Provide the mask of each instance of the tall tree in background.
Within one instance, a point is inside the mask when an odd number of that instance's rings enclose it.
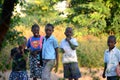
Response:
[[[4,40],[4,37],[9,29],[10,25],[10,21],[12,14],[12,12],[14,8],[14,6],[17,0],[4,0],[4,2],[2,6],[2,11],[0,19],[0,49],[2,45],[2,41]]]

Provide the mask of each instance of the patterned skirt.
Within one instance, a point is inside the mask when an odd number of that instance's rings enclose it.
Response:
[[[26,71],[13,71],[10,73],[9,80],[28,80],[28,76]]]
[[[38,63],[39,62],[36,57],[30,56],[30,60],[29,58],[30,62],[30,78],[41,78],[42,71],[43,67],[39,66]]]

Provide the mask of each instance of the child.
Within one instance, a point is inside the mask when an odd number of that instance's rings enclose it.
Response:
[[[10,73],[9,80],[28,80],[28,76],[26,70],[26,63],[28,50],[25,49],[26,44],[27,40],[24,36],[21,40],[21,44],[20,42],[19,47],[16,47],[11,50],[11,55],[9,61],[9,63],[12,58],[12,72]]]
[[[119,80],[117,79],[116,68],[118,64],[119,66],[120,62],[120,53],[119,49],[115,47],[116,41],[116,40],[115,36],[109,36],[108,39],[107,44],[109,48],[109,49],[106,50],[104,54],[104,62],[105,64],[103,74],[103,78],[107,77],[107,80]]]
[[[71,27],[67,27],[64,34],[65,34],[66,38],[61,41],[60,46],[61,50],[63,54],[62,63],[63,61],[64,74],[64,78],[68,78],[70,80],[74,80],[72,79],[77,80],[79,80],[77,79],[81,77],[81,75],[78,65],[77,57],[76,52],[76,48],[78,45],[78,44],[75,38],[72,38],[73,33],[73,29]]]
[[[55,70],[56,72],[58,68],[58,45],[57,41],[52,34],[54,30],[54,26],[52,24],[48,24],[45,26],[45,30],[46,36],[44,37],[43,44],[42,52],[43,64],[44,68],[42,72],[42,80],[51,80],[50,78],[50,74],[52,73],[50,73],[52,69],[54,66],[55,65]],[[55,63],[55,59],[56,61],[56,65]]]
[[[40,29],[38,25],[36,24],[35,23],[32,27],[31,32],[32,30],[33,36],[29,38],[27,45],[27,48],[31,49],[30,50],[30,78],[33,78],[33,80],[37,80],[37,78],[41,78],[42,67],[40,66],[42,66],[42,62],[39,61],[43,58],[41,58],[42,54],[41,55],[42,45],[42,38],[43,40],[42,36],[39,35],[39,31]]]

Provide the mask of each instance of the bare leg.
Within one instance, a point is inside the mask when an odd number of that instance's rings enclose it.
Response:
[[[78,78],[73,79],[76,80],[78,80]]]
[[[37,80],[37,78],[33,78],[33,80]]]
[[[72,80],[72,78],[67,79],[70,80]]]

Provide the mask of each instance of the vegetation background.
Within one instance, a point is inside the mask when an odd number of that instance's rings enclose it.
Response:
[[[0,70],[3,71],[6,69],[9,70],[11,69],[11,65],[6,64],[7,61],[10,54],[10,50],[15,46],[17,46],[17,42],[21,42],[19,41],[20,36],[25,36],[28,38],[32,35],[31,30],[31,26],[35,23],[39,24],[40,28],[40,33],[41,35],[45,35],[44,30],[44,26],[48,23],[52,23],[55,27],[55,29],[53,35],[57,38],[59,43],[64,37],[65,39],[64,32],[65,28],[68,26],[73,27],[74,31],[74,37],[77,38],[77,39],[79,43],[79,47],[77,48],[78,62],[80,67],[83,67],[89,70],[88,72],[82,72],[83,75],[87,75],[91,76],[93,80],[101,80],[100,76],[95,77],[95,73],[96,73],[100,72],[103,67],[104,64],[103,59],[104,51],[107,47],[107,45],[106,41],[108,36],[111,35],[115,35],[117,38],[117,42],[116,46],[120,49],[120,42],[119,44],[120,38],[120,1],[118,0],[16,0],[16,1],[13,13],[11,18],[10,27],[6,35],[2,44],[2,48],[0,52]],[[1,15],[3,7],[3,3],[8,0],[1,0],[0,3],[0,15]],[[60,52],[60,62],[59,67],[62,68],[61,57],[62,54]],[[3,22],[1,18],[0,24]],[[58,71],[62,73],[62,70]],[[29,70],[29,65],[28,68]]]

